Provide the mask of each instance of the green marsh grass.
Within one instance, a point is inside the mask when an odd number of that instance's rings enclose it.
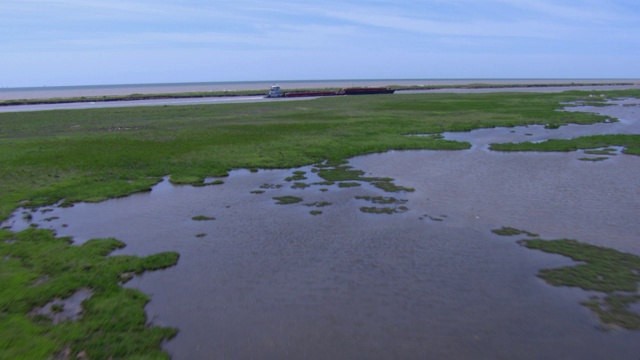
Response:
[[[584,152],[585,154],[594,155],[602,155],[613,156],[617,155],[616,152],[617,150],[614,148],[603,148],[605,149],[593,150],[585,150]]]
[[[583,161],[598,162],[603,161],[609,159],[608,157],[582,157],[584,158],[580,158],[577,160]]]
[[[200,215],[192,217],[192,220],[197,221],[208,221],[215,220],[215,217],[211,217],[203,215]]]
[[[205,178],[225,175],[234,168],[290,168],[394,149],[401,150],[418,149],[451,150],[468,148],[468,144],[431,137],[411,137],[406,134],[436,134],[446,131],[468,131],[476,128],[554,123],[589,123],[604,121],[604,117],[591,114],[557,111],[562,103],[588,97],[589,92],[567,92],[556,94],[498,93],[494,94],[413,94],[361,97],[331,97],[304,101],[304,110],[300,110],[300,102],[266,102],[262,103],[47,111],[0,114],[0,160],[3,164],[0,174],[0,218],[4,218],[22,202],[29,207],[51,204],[64,200],[71,204],[80,201],[97,201],[147,190],[169,174],[173,183],[202,183]],[[615,96],[634,96],[640,92],[629,91],[611,93]],[[122,131],[106,131],[112,128],[129,129]]]
[[[569,266],[556,269],[544,269],[537,275],[548,283],[555,286],[577,287],[586,290],[601,292],[605,294],[602,298],[594,297],[583,304],[597,314],[604,324],[615,325],[628,329],[640,329],[640,314],[629,309],[630,306],[639,302],[638,287],[640,280],[640,257],[608,248],[596,246],[568,239],[550,240],[532,239],[519,241],[519,243],[528,248],[566,256],[580,263],[574,266]]]
[[[491,144],[490,149],[496,151],[529,151],[552,152],[567,152],[576,151],[582,149],[598,149],[613,146],[619,146],[625,148],[621,151],[626,154],[636,155],[640,155],[640,134],[622,134],[618,135],[597,135],[580,137],[572,139],[553,139],[538,143],[527,142],[519,143],[511,143]]]
[[[206,105],[117,108],[0,113],[0,219],[5,219],[19,206],[30,208],[55,204],[69,206],[82,201],[95,202],[149,190],[167,175],[174,184],[204,185],[205,178],[226,176],[233,169],[282,169],[322,163],[316,172],[328,183],[343,181],[367,181],[387,191],[412,191],[392,184],[391,179],[367,179],[362,172],[346,168],[334,172],[352,156],[396,150],[458,150],[470,148],[468,143],[443,140],[439,134],[446,131],[468,131],[479,128],[504,127],[539,124],[587,124],[606,121],[605,117],[585,113],[555,111],[572,101],[589,101],[593,92],[572,91],[561,93],[418,94],[318,98],[304,101]],[[148,326],[143,309],[149,299],[138,291],[121,288],[122,275],[173,266],[179,257],[174,253],[165,253],[143,258],[105,255],[125,245],[112,239],[90,241],[81,246],[70,246],[68,239],[58,239],[45,230],[30,229],[20,233],[1,232],[0,250],[5,260],[0,263],[3,285],[0,289],[0,358],[54,358],[70,348],[73,356],[84,353],[90,358],[167,358],[160,348],[161,342],[174,336],[177,330]],[[56,297],[63,298],[84,287],[93,290],[93,296],[85,302],[85,312],[81,320],[53,326],[45,319],[28,317],[28,312]],[[596,141],[584,148],[599,148],[610,145],[625,146],[625,152],[639,154],[638,135]],[[640,91],[605,92],[610,97],[640,97]],[[52,279],[37,286],[30,286],[46,275]],[[264,184],[262,190],[276,189],[282,185]],[[283,197],[284,202],[300,202],[301,198]],[[388,211],[383,208],[368,208],[371,212]],[[394,212],[408,210],[400,207],[390,209]],[[426,133],[433,136],[406,136]]]
[[[70,238],[56,238],[51,231],[30,229],[17,233],[0,230],[0,277],[2,284],[0,291],[0,359],[40,359],[55,358],[67,348],[73,358],[82,353],[88,358],[123,358],[142,357],[163,359],[169,356],[159,348],[162,342],[175,336],[176,329],[149,326],[143,307],[150,299],[138,291],[121,287],[121,283],[131,278],[131,274],[140,274],[145,271],[162,269],[176,264],[179,255],[175,253],[162,253],[143,258],[122,255],[108,256],[112,251],[124,247],[123,243],[113,239],[91,240],[79,246],[72,246]],[[91,289],[92,296],[83,302],[83,312],[80,320],[63,322],[56,324],[47,316],[34,316],[31,311],[48,303],[56,298],[65,299],[81,289]]]
[[[524,235],[532,237],[537,237],[540,235],[524,230],[522,230],[511,227],[504,227],[503,225],[503,227],[499,229],[495,229],[491,230],[495,234],[503,236],[507,236]]]
[[[274,200],[277,200],[276,204],[281,205],[286,205],[298,203],[302,201],[304,199],[294,196],[282,196],[280,197],[273,197]]]

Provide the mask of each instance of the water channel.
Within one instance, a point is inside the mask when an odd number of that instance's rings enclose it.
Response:
[[[116,237],[128,245],[118,253],[145,255],[172,250],[181,253],[179,264],[167,270],[146,273],[126,284],[152,296],[147,311],[151,324],[180,328],[179,335],[164,346],[174,359],[278,359],[289,358],[324,359],[350,358],[361,359],[514,359],[637,359],[640,354],[640,331],[603,330],[596,316],[579,304],[592,294],[578,289],[553,287],[536,277],[539,270],[574,264],[568,258],[527,249],[517,244],[518,237],[500,237],[490,230],[509,226],[538,233],[544,239],[569,238],[640,255],[640,181],[640,157],[619,153],[601,162],[583,161],[585,153],[503,153],[488,151],[488,143],[531,141],[605,133],[640,133],[640,100],[623,100],[606,107],[570,109],[600,113],[621,121],[587,126],[569,125],[552,131],[539,126],[479,130],[467,133],[444,134],[447,138],[472,142],[472,149],[464,151],[394,151],[349,159],[349,165],[376,177],[393,177],[397,185],[416,189],[412,192],[387,193],[366,183],[353,187],[315,184],[321,180],[310,167],[286,170],[234,171],[221,184],[204,187],[172,186],[166,179],[149,192],[95,204],[81,203],[69,208],[48,207],[32,214],[32,222],[82,243],[91,238]],[[360,208],[371,204],[358,196],[391,196],[404,200],[407,210],[389,215],[364,213]],[[17,231],[30,225],[18,212],[4,224]],[[292,188],[292,171],[304,171],[308,188]],[[304,199],[298,204],[278,205],[273,198],[289,194]],[[208,221],[192,220],[200,215],[216,218]]]

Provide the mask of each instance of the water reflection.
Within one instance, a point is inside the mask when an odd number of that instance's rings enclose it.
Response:
[[[172,250],[182,254],[178,266],[167,270],[148,273],[128,283],[153,296],[146,310],[154,324],[179,327],[181,333],[165,346],[175,359],[216,358],[312,358],[424,359],[497,358],[537,359],[542,358],[592,359],[635,358],[640,352],[640,333],[626,331],[602,332],[594,315],[578,304],[590,295],[582,290],[550,287],[535,276],[539,269],[572,264],[567,258],[524,249],[513,240],[492,234],[490,230],[506,225],[528,230],[547,238],[571,238],[640,255],[640,223],[636,218],[640,211],[640,157],[619,155],[598,163],[579,161],[581,153],[497,153],[486,150],[487,143],[572,135],[594,132],[638,133],[638,107],[618,106],[593,109],[624,120],[615,124],[564,127],[549,131],[537,127],[484,130],[461,134],[446,134],[447,138],[474,142],[471,151],[440,152],[420,151],[386,153],[353,158],[349,164],[371,176],[394,177],[397,184],[417,190],[394,195],[407,200],[408,212],[390,215],[364,214],[357,196],[390,196],[373,186],[346,188],[321,184],[294,190],[286,179],[294,170],[232,172],[223,185],[197,188],[160,183],[149,193],[64,209],[52,207],[31,214],[31,221],[81,242],[98,237],[116,237],[129,245],[122,252],[143,255]],[[312,216],[304,205],[276,205],[273,196],[300,196],[304,203],[329,202],[320,215]],[[8,222],[16,230],[29,224],[19,213]],[[309,167],[295,170],[304,171],[308,184],[320,181]],[[211,221],[193,221],[197,215],[216,217]]]

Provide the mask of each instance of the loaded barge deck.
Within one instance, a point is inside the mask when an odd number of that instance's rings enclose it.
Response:
[[[283,92],[279,85],[273,85],[265,97],[269,98],[292,97],[308,97],[327,96],[350,95],[360,95],[383,94],[393,94],[395,90],[384,87],[357,87],[345,88],[333,91],[301,91]]]

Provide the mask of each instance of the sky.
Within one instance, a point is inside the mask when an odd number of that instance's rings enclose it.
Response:
[[[640,79],[640,0],[395,0],[340,1],[328,0],[294,1],[270,0],[0,0],[0,87],[199,82],[364,79],[572,79]]]

